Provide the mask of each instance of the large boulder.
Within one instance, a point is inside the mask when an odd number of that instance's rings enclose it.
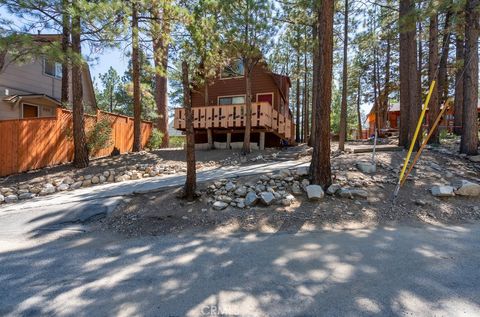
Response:
[[[258,196],[260,196],[260,200],[263,204],[268,206],[269,205],[273,204],[275,200],[275,197],[273,193],[269,192],[263,192]]]
[[[452,185],[457,189],[453,192],[458,195],[465,196],[479,196],[480,194],[480,185],[469,181],[467,180],[462,180]]]
[[[368,174],[375,173],[376,171],[376,165],[370,162],[357,162],[357,168],[362,172]]]
[[[254,206],[258,199],[258,197],[254,192],[250,192],[245,196],[245,200],[244,202],[246,206]]]
[[[450,186],[433,186],[430,190],[433,196],[440,197],[448,197],[455,196],[454,189],[454,187]]]
[[[306,188],[307,196],[309,200],[315,200],[322,199],[324,196],[324,192],[321,186],[317,185],[307,185]]]

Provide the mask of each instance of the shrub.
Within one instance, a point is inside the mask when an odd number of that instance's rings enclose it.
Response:
[[[185,143],[185,136],[171,136],[169,140],[169,147],[178,148],[180,147],[183,148]]]
[[[91,130],[88,131],[87,136],[87,144],[88,150],[90,154],[94,154],[100,150],[109,147],[111,144],[111,139],[112,129],[110,121],[106,118],[103,118],[95,123]]]
[[[164,135],[161,131],[156,128],[155,127],[152,131],[152,133],[148,143],[148,147],[151,149],[157,149],[161,147]]]

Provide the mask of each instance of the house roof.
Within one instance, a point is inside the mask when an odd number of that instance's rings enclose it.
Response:
[[[26,94],[20,95],[22,94],[18,94],[16,95],[7,96],[2,100],[6,102],[14,104],[15,103],[26,100],[39,99],[44,99],[50,103],[55,104],[53,105],[61,106],[61,102],[55,98],[45,94]]]

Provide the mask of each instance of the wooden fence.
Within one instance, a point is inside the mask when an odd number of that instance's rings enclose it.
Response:
[[[0,121],[0,176],[3,176],[73,161],[74,148],[73,143],[73,129],[72,112],[65,109],[57,108],[57,117],[8,120]],[[111,122],[112,132],[109,146],[90,155],[94,157],[101,157],[110,155],[115,147],[123,154],[133,149],[133,118],[100,111],[95,115],[85,115],[85,124],[87,132],[93,127],[98,120],[107,119]],[[146,145],[150,137],[152,129],[152,123],[143,121],[141,126],[142,132],[142,146]]]

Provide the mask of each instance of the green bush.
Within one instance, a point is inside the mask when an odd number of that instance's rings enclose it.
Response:
[[[164,135],[161,131],[156,128],[155,127],[152,131],[152,132],[151,136],[149,140],[148,147],[151,149],[159,149],[161,146]]]
[[[87,144],[88,150],[90,154],[94,154],[100,150],[108,147],[111,145],[111,141],[112,127],[110,122],[106,117],[96,122],[92,129],[87,133]]]
[[[169,147],[176,148],[182,147],[183,149],[185,142],[185,136],[171,136],[169,140]]]

